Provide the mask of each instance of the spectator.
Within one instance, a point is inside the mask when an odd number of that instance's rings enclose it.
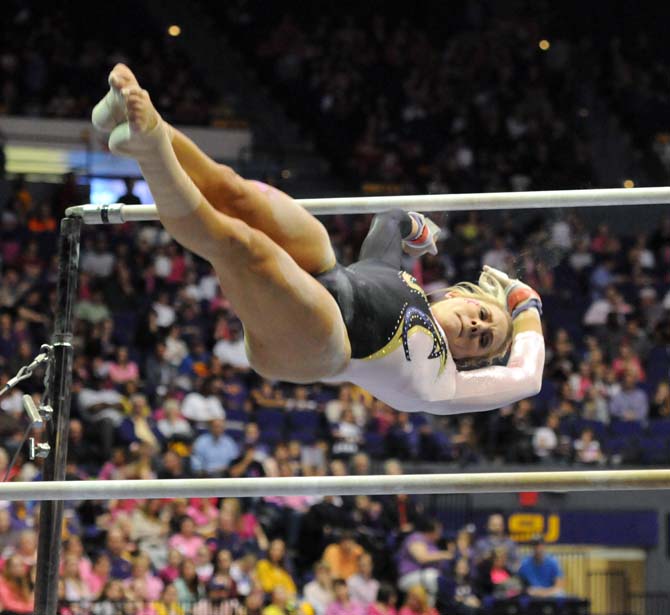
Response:
[[[4,568],[0,577],[0,604],[3,612],[19,614],[28,614],[33,612],[34,604],[34,594],[31,588],[30,571],[17,556],[11,556],[5,563]]]
[[[537,428],[534,433],[532,442],[534,454],[539,461],[544,462],[553,460],[555,452],[559,443],[559,435],[558,431],[560,423],[560,416],[556,413],[550,413],[547,418],[545,426]]]
[[[110,580],[111,564],[109,556],[105,553],[101,551],[95,558],[93,563],[91,572],[86,577],[86,582],[93,596],[96,601],[101,596],[104,588]]]
[[[397,593],[393,586],[387,583],[382,583],[379,588],[376,601],[368,607],[366,615],[396,615]]]
[[[111,565],[110,575],[112,579],[117,579],[122,580],[131,576],[131,565],[130,556],[126,549],[126,538],[124,533],[120,527],[116,526],[112,526],[107,532],[105,553],[109,557]]]
[[[236,584],[237,591],[240,596],[249,596],[260,591],[261,595],[263,591],[256,573],[257,558],[256,554],[252,552],[248,552],[243,555],[231,565],[230,573]]]
[[[193,471],[201,476],[207,476],[212,477],[221,475],[239,455],[239,447],[231,437],[225,434],[225,419],[212,419],[209,424],[209,432],[198,436],[194,442],[191,463]]]
[[[162,592],[164,585],[160,578],[153,574],[151,570],[151,560],[145,553],[140,552],[133,558],[130,577],[124,580],[124,585],[129,588],[132,587],[135,581],[140,580],[144,589],[144,598],[153,601],[158,600]]]
[[[197,529],[195,523],[191,517],[184,515],[179,521],[179,532],[171,536],[168,541],[169,548],[178,550],[184,558],[191,559],[195,559],[198,549],[205,544],[205,539],[194,531]]]
[[[662,419],[666,419],[670,418],[670,383],[662,379],[658,384],[650,405],[650,414],[652,418]]]
[[[518,570],[519,561],[516,544],[512,539],[505,534],[505,521],[502,514],[495,513],[488,517],[487,526],[487,534],[483,537],[477,540],[475,544],[475,562],[481,562],[485,557],[490,557],[495,549],[501,547],[505,549],[507,553],[507,564],[512,571]]]
[[[349,530],[341,531],[340,537],[338,541],[327,546],[323,554],[322,558],[330,567],[333,578],[347,580],[354,575],[360,572],[359,565],[361,556],[364,554],[364,549],[355,541],[353,532]]]
[[[209,378],[200,385],[199,390],[195,390],[187,394],[182,402],[181,411],[184,417],[199,428],[205,426],[213,420],[225,420],[225,411],[215,391],[215,382],[213,378]]]
[[[368,553],[364,552],[359,556],[358,563],[358,572],[347,579],[347,582],[352,600],[361,604],[366,607],[375,602],[377,598],[377,594],[379,587],[379,581],[373,577],[373,561],[372,556]]]
[[[158,420],[156,426],[162,437],[165,441],[190,442],[193,437],[193,431],[188,421],[182,415],[180,409],[180,404],[177,399],[171,398],[166,400],[163,406],[164,416]]]
[[[92,611],[94,615],[116,615],[124,612],[126,595],[123,584],[117,579],[112,579],[105,584],[100,596],[92,606]]]
[[[123,419],[117,428],[117,438],[125,444],[143,443],[151,447],[154,451],[158,452],[161,448],[161,435],[151,415],[151,411],[146,396],[142,394],[136,393],[130,397],[130,407],[129,416]]]
[[[344,579],[336,578],[333,582],[334,600],[328,606],[326,610],[326,615],[364,615],[366,611],[365,607],[361,604],[351,599],[347,583]]]
[[[152,603],[151,607],[154,609],[156,615],[186,615],[186,612],[183,607],[178,601],[178,593],[175,586],[172,584],[167,584],[164,587],[159,600]]]
[[[543,539],[539,537],[532,540],[533,554],[524,559],[519,570],[519,574],[530,596],[543,598],[565,596],[563,573],[556,558],[546,553]]]
[[[277,586],[272,590],[269,605],[262,610],[262,615],[289,615],[295,613],[297,610],[292,600],[292,597],[284,586]]]
[[[579,438],[574,441],[573,445],[573,449],[575,453],[575,458],[578,463],[589,465],[602,464],[605,459],[600,447],[600,443],[595,439],[593,429],[589,428],[583,429]]]
[[[427,590],[433,603],[438,591],[438,580],[441,575],[440,567],[443,563],[452,561],[455,553],[453,548],[445,550],[438,547],[437,542],[441,538],[442,530],[441,524],[433,520],[428,520],[421,530],[411,533],[403,542],[397,555],[398,569],[398,587],[403,591],[407,591],[418,584]]]
[[[237,589],[235,581],[231,574],[231,568],[233,560],[230,550],[222,549],[215,554],[214,559],[214,566],[210,576],[215,577],[220,580],[225,579],[229,586],[230,597],[237,597]]]
[[[646,392],[637,387],[637,374],[633,371],[629,371],[624,374],[623,381],[622,390],[612,397],[610,405],[610,413],[612,417],[623,421],[644,422],[648,419],[649,407],[648,398]]]
[[[477,577],[479,580],[481,592],[499,599],[504,599],[516,597],[521,593],[522,587],[519,579],[508,563],[508,550],[502,546],[494,548],[491,554],[479,563],[478,568]]]
[[[230,577],[216,575],[207,583],[206,597],[198,601],[193,608],[192,615],[228,615],[235,612],[239,607],[239,603],[234,596]]]
[[[130,205],[134,205],[141,204],[141,199],[133,192],[135,181],[133,178],[126,177],[124,179],[125,191],[122,195],[118,196],[116,202],[125,204]]]
[[[330,567],[325,561],[321,560],[314,565],[315,578],[304,586],[303,591],[303,595],[305,599],[311,606],[314,610],[315,615],[325,615],[328,606],[334,600],[333,583]]]
[[[137,364],[129,358],[128,348],[124,346],[117,347],[115,361],[110,361],[108,365],[108,373],[111,380],[115,385],[124,384],[129,381],[134,382],[139,379],[139,370]]]
[[[297,593],[297,589],[294,581],[291,575],[284,566],[284,560],[286,552],[285,542],[279,538],[272,540],[268,551],[267,558],[260,560],[257,565],[256,572],[258,579],[263,590],[266,594],[270,594],[278,587],[283,588],[289,597],[295,597]]]
[[[445,596],[450,609],[452,609],[456,615],[475,615],[480,613],[481,601],[475,590],[468,560],[464,558],[458,558],[454,566],[454,571],[453,578],[449,580],[448,589]]]
[[[82,608],[86,608],[95,596],[89,584],[87,579],[82,577],[80,570],[80,559],[75,555],[71,554],[64,556],[63,561],[62,573],[60,576],[63,587],[63,598],[68,603],[73,603]]]
[[[399,610],[398,615],[438,615],[438,611],[431,605],[427,591],[423,585],[414,585],[408,589],[405,601],[403,605]]]
[[[189,607],[193,605],[201,599],[205,597],[205,589],[198,577],[196,567],[192,558],[185,558],[181,561],[179,576],[175,579],[174,584],[178,594],[179,601],[188,611]]]

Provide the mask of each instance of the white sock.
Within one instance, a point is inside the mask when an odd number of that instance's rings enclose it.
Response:
[[[203,200],[203,196],[197,187],[181,166],[178,161],[171,144],[173,129],[159,117],[157,125],[148,132],[133,132],[127,122],[118,125],[111,133],[109,139],[109,147],[112,152],[119,155],[133,158],[137,161],[153,195],[160,217],[180,218],[188,215],[198,208]]]
[[[111,132],[113,128],[126,120],[125,107],[124,101],[120,91],[111,87],[107,94],[97,103],[92,112],[91,119],[94,126],[104,132]]]

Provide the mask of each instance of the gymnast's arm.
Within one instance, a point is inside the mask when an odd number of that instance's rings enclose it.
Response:
[[[431,221],[418,213],[396,209],[376,215],[371,225],[370,230],[363,243],[359,260],[373,259],[383,261],[397,269],[401,269],[401,262],[403,254],[418,256],[426,252],[437,253],[435,242],[440,229]]]
[[[456,412],[474,412],[496,409],[519,400],[536,395],[541,390],[545,353],[544,341],[539,313],[534,307],[518,315],[513,321],[514,335],[509,360],[506,366],[490,366],[470,371],[455,372],[453,395],[441,402],[437,396],[432,397],[433,401],[417,409],[436,414],[452,414]],[[435,384],[439,387],[439,379]]]

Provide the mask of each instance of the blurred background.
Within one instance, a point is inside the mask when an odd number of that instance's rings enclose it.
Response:
[[[129,64],[165,119],[182,129],[212,157],[298,198],[311,197],[667,186],[670,167],[670,54],[665,42],[670,6],[627,2],[415,1],[405,6],[397,3],[129,0],[100,5],[76,1],[4,0],[0,5],[0,387],[34,356],[53,331],[58,224],[67,206],[81,203],[154,202],[134,162],[113,157],[89,120],[91,109],[107,89],[107,75],[117,61]],[[485,263],[523,278],[543,295],[547,361],[541,394],[493,412],[447,417],[398,413],[355,386],[296,385],[264,380],[248,368],[240,325],[207,264],[179,247],[155,223],[86,228],[82,239],[68,468],[69,480],[247,476],[280,476],[657,467],[670,463],[670,215],[665,206],[435,214],[442,231],[439,254],[404,263],[428,290],[475,278]],[[670,501],[661,493],[526,493],[502,495],[260,498],[256,500],[95,501],[67,503],[60,591],[61,614],[192,615],[242,613],[270,615],[561,613],[616,615],[670,614]],[[32,613],[37,504],[0,502],[0,613]],[[28,423],[20,402],[24,392],[41,398],[41,379],[33,377],[0,399],[0,470],[5,480],[40,480],[42,460],[30,460],[20,441]],[[324,216],[340,263],[355,262],[370,216]]]

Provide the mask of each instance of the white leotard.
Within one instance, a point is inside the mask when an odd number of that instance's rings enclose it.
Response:
[[[536,332],[521,332],[514,337],[508,363],[504,366],[492,366],[466,371],[458,371],[450,352],[446,351],[446,356],[429,358],[435,347],[435,334],[418,324],[407,332],[410,361],[407,360],[401,340],[387,345],[383,350],[365,359],[352,359],[343,372],[327,382],[349,381],[363,388],[395,409],[410,412],[426,412],[443,415],[491,410],[537,394],[541,390],[545,351],[543,336]],[[446,337],[438,324],[439,333],[446,344]]]

